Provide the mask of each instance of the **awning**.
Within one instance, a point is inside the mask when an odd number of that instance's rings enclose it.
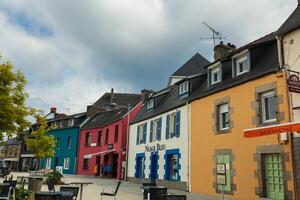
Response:
[[[255,137],[264,136],[269,135],[282,133],[287,132],[292,132],[297,131],[295,132],[300,132],[300,122],[293,122],[289,123],[283,123],[285,124],[274,125],[262,127],[250,129],[245,129],[244,132],[244,137],[248,138]]]
[[[99,155],[103,155],[114,152],[116,151],[113,149],[112,150],[108,150],[95,153],[91,154],[84,155],[84,158],[91,158],[93,156]]]
[[[4,158],[4,161],[11,161],[18,162],[19,160],[19,158]]]

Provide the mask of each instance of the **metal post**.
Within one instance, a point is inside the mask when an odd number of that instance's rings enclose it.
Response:
[[[222,200],[224,200],[224,185],[222,183]]]

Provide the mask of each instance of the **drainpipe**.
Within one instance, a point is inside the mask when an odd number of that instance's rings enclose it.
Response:
[[[190,143],[191,127],[191,105],[188,101],[186,104],[187,108],[187,113],[188,135],[188,149],[187,147],[188,154],[187,171],[187,182],[188,180],[187,189],[186,187],[187,192],[191,190],[191,186],[190,183],[191,185],[190,174],[190,150],[191,146]]]

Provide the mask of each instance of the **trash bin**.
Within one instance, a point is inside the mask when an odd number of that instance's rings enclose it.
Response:
[[[43,177],[29,177],[28,180],[29,178],[28,183],[28,190],[35,192],[40,192],[41,190],[41,189],[43,182]]]
[[[142,189],[142,193],[143,199],[152,200],[163,200],[166,198],[164,198],[167,193],[167,188],[159,186],[143,186]]]

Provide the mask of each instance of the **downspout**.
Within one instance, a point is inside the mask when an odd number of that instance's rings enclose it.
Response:
[[[188,101],[186,104],[187,108],[187,113],[188,135],[188,149],[187,147],[188,154],[187,171],[187,178],[188,182],[187,187],[187,192],[191,191],[191,187],[190,172],[190,147],[191,149],[190,144],[191,128],[191,105]]]

